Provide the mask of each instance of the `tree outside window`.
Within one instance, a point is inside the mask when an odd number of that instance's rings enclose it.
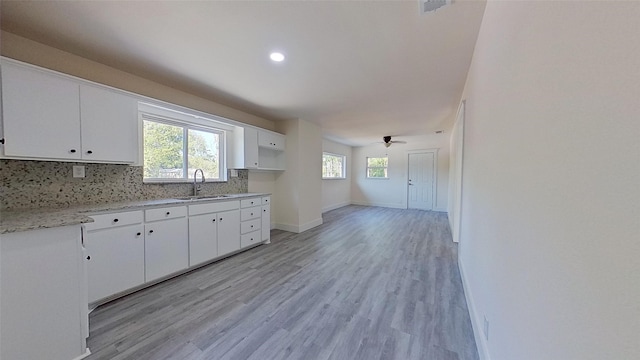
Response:
[[[177,181],[193,179],[194,171],[199,168],[203,170],[206,180],[223,180],[221,162],[221,147],[222,131],[214,129],[196,129],[180,124],[173,124],[148,120],[143,120],[144,164],[144,180],[155,181],[169,181],[173,178]]]
[[[367,157],[367,178],[371,178],[386,179],[388,178],[388,157]]]
[[[322,161],[322,179],[346,179],[346,159],[344,155],[334,154],[323,152]]]

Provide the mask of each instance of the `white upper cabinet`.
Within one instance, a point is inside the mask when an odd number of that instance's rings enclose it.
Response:
[[[2,87],[4,155],[10,157],[37,158],[54,158],[79,160],[81,156],[79,100],[79,89],[78,84],[50,73],[20,66],[2,61]]]
[[[264,131],[260,130],[262,131],[258,131],[258,146],[261,147],[275,150],[284,151],[285,149],[285,137],[282,135],[274,133]]]
[[[258,147],[258,130],[251,128],[242,128],[238,127],[234,132],[234,152],[233,160],[230,164],[229,168],[251,169],[255,169],[259,168]]]
[[[82,147],[82,158],[88,161],[120,162],[131,163],[137,161],[138,149],[138,132],[137,120],[138,104],[135,98],[103,88],[87,85],[80,85],[80,111],[82,123],[81,131]]]
[[[234,155],[229,167],[232,168],[239,168],[263,170],[285,170],[286,163],[284,150],[285,148],[285,136],[280,134],[248,127],[244,128],[238,127],[234,130]]]
[[[3,136],[4,141],[3,156],[9,158],[118,163],[133,163],[138,160],[137,99],[124,93],[58,74],[50,71],[3,60],[2,64]]]

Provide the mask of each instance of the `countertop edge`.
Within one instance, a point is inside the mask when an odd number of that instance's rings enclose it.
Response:
[[[164,206],[184,206],[214,202],[221,202],[256,197],[271,196],[271,193],[244,193],[240,194],[224,194],[228,197],[193,200],[184,200],[171,198],[108,204],[82,205],[67,208],[31,209],[25,209],[12,211],[8,210],[3,211],[0,220],[0,234],[6,234],[34,230],[52,228],[90,223],[94,221],[89,215],[93,214],[137,210],[141,210]]]

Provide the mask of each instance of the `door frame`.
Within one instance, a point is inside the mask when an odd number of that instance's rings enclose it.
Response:
[[[456,147],[455,158],[451,157],[450,166],[450,186],[449,193],[450,197],[449,202],[449,219],[453,242],[460,242],[462,208],[463,178],[465,122],[466,99],[463,99],[460,103],[453,128],[450,144],[451,154],[453,154],[453,148]]]
[[[433,179],[432,184],[432,200],[431,211],[436,211],[437,197],[437,190],[438,168],[438,154],[439,148],[428,148],[430,149],[412,150],[407,151],[407,167],[406,188],[405,186],[406,194],[406,209],[409,209],[409,166],[410,168],[409,159],[411,154],[421,154],[432,153],[434,158],[432,175]]]

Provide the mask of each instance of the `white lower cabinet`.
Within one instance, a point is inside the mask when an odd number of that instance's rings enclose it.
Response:
[[[232,210],[229,211],[218,213],[218,256],[220,256],[236,251],[240,249],[240,210]]]
[[[192,216],[189,217],[189,265],[192,266],[208,261],[218,256],[218,238],[217,213],[210,213],[212,214],[207,214]]]
[[[83,275],[84,267],[80,225],[74,225],[48,229],[42,229],[3,234],[0,239],[0,281],[1,285],[0,318],[0,359],[32,359],[65,360],[78,359],[87,354],[86,343],[86,325],[87,319],[86,286]]]
[[[149,282],[179,271],[188,268],[189,264],[188,235],[188,221],[186,217],[164,220],[145,224],[145,281]]]
[[[86,232],[84,242],[87,252],[87,267],[89,288],[88,301],[91,303],[145,283],[145,257],[144,226],[140,224]]]
[[[262,229],[261,227],[262,239],[264,241],[269,241],[270,239],[271,215],[270,217],[270,205],[263,205],[262,208],[261,221],[262,219]]]

